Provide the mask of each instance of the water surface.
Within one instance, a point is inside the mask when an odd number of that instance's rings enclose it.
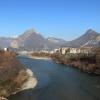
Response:
[[[100,100],[100,76],[95,75],[91,75],[83,72],[77,69],[73,68],[72,67],[63,65],[57,64],[50,60],[42,60],[36,59],[38,60],[28,58],[26,57],[19,57],[20,61],[33,71],[34,74],[38,81],[38,82],[37,86],[33,89],[27,90],[16,94],[16,95],[9,97],[9,100]]]

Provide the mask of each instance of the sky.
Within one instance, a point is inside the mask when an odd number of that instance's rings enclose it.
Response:
[[[91,29],[96,30],[94,31],[100,32],[100,0],[0,0],[0,36],[13,37],[15,37],[21,34],[28,29],[33,28],[37,31],[41,33],[43,36],[48,37],[52,37],[62,38],[66,40],[72,40],[82,35],[86,30]]]

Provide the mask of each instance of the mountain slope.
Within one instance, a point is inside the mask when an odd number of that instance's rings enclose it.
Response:
[[[83,45],[89,41],[96,39],[97,36],[99,36],[99,33],[98,33],[93,30],[89,29],[90,30],[86,31],[86,33],[80,37],[72,41],[70,41],[63,46],[74,47],[79,47]]]
[[[60,44],[58,43],[62,44],[66,42],[65,40],[56,38],[54,37],[48,37],[47,40],[52,43],[56,43],[55,44],[57,43]]]
[[[46,45],[49,49],[53,49],[61,47],[63,44],[67,43],[65,40],[52,37],[50,37],[46,39]]]
[[[33,51],[42,50],[52,50],[56,48],[63,47],[79,47],[84,46],[82,47],[87,46],[92,46],[97,45],[95,46],[100,46],[100,34],[96,32],[95,31],[90,29],[91,30],[86,31],[86,33],[80,37],[72,41],[67,42],[64,40],[52,37],[46,38],[45,38],[40,34],[33,29],[31,29],[24,32],[24,33],[16,38],[0,38],[0,47],[8,47],[17,48],[19,50],[35,50]]]
[[[37,50],[35,51],[40,50],[44,50],[42,49],[47,50],[52,50],[56,48],[58,48],[67,41],[60,39],[59,39],[52,37],[45,39],[47,38],[45,38],[40,34],[33,29],[29,29],[31,30],[28,30],[18,37],[16,40],[20,49],[25,50]]]
[[[0,48],[10,47],[8,46],[10,46],[12,41],[13,41],[13,38],[11,38],[1,37],[0,40]]]
[[[23,49],[30,50],[39,50],[43,48],[45,43],[45,38],[41,35],[32,29],[31,29],[29,30],[28,30],[18,37],[17,40],[19,47]]]
[[[89,41],[83,45],[81,46],[84,47],[100,47],[100,35],[96,37],[96,38]]]

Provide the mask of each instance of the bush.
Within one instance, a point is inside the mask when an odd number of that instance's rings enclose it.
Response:
[[[96,72],[100,73],[100,48],[95,48],[92,52],[91,54],[72,54],[68,53],[65,55],[61,55],[60,53],[56,53],[52,55],[52,58],[53,60],[62,64],[66,64],[71,65],[75,67],[79,68],[85,71],[95,73]]]

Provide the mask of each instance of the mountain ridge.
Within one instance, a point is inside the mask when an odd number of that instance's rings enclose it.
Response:
[[[81,36],[73,40],[68,42],[69,43],[64,44],[64,46],[71,47],[80,47],[86,43],[91,40],[94,40],[96,37],[100,35],[100,34],[95,31],[91,29],[90,29],[85,32],[86,33]]]
[[[0,46],[4,48],[5,47],[9,47],[16,48],[22,50],[32,50],[36,51],[43,50],[51,50],[62,47],[85,47],[90,45],[91,43],[91,45],[95,45],[95,42],[97,46],[100,45],[100,34],[97,32],[91,29],[88,30],[84,33],[86,34],[84,34],[78,38],[75,39],[71,41],[68,41],[61,39],[53,37],[50,37],[46,38],[41,34],[40,33],[35,31],[34,29],[30,29],[24,32],[24,33],[20,35],[16,38],[2,37],[0,39],[0,44],[1,44]]]

